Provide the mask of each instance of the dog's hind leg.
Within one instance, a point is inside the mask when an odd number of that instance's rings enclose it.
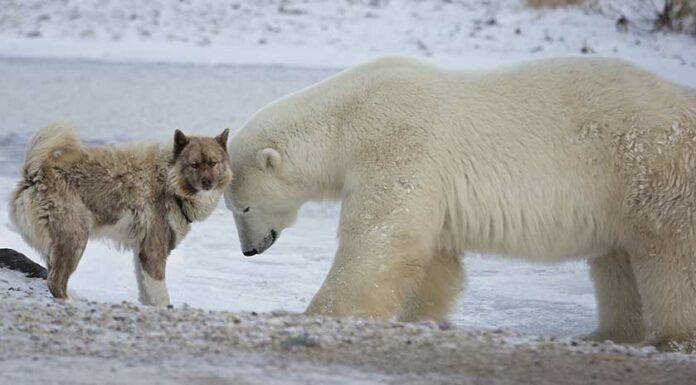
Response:
[[[75,270],[81,258],[87,243],[91,226],[91,221],[88,214],[78,208],[73,207],[73,210],[64,209],[53,215],[48,227],[51,240],[50,254],[48,260],[48,273],[47,282],[49,290],[56,299],[67,299],[67,285],[69,278]]]

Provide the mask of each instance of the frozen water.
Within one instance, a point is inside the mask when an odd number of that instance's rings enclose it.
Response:
[[[268,67],[199,66],[154,64],[115,64],[55,61],[0,60],[0,71],[5,77],[0,89],[0,246],[14,248],[40,260],[9,227],[7,200],[18,175],[25,143],[31,132],[47,122],[57,119],[73,120],[87,144],[101,145],[132,140],[167,140],[175,128],[210,134],[218,133],[223,127],[236,128],[259,107],[276,98],[310,84],[334,72],[327,70]],[[242,256],[232,217],[222,203],[209,220],[195,225],[189,235],[170,257],[167,274],[171,298],[174,304],[186,303],[198,307],[238,311],[303,310],[319,287],[330,266],[335,251],[338,208],[336,204],[309,204],[304,207],[297,224],[283,233],[279,241],[264,255],[247,258]],[[508,327],[536,334],[573,335],[591,331],[594,324],[594,301],[585,263],[577,262],[547,266],[470,254],[466,259],[469,272],[469,288],[457,305],[452,318],[459,325],[493,328]],[[112,249],[105,243],[91,241],[69,287],[73,297],[104,301],[137,301],[137,294],[131,255]]]

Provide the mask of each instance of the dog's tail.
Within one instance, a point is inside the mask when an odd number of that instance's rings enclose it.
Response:
[[[43,128],[36,133],[28,144],[26,149],[23,170],[25,176],[36,175],[41,168],[45,166],[59,166],[69,162],[77,158],[80,153],[81,146],[79,138],[73,127],[65,123],[54,123]]]

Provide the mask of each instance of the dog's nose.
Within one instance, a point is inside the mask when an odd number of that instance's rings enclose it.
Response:
[[[208,177],[205,177],[201,179],[201,184],[203,188],[203,189],[208,190],[212,187],[212,179]]]

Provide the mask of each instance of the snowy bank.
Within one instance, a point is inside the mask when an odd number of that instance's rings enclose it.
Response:
[[[684,73],[680,67],[696,68],[696,47],[693,37],[675,34],[649,32],[640,22],[646,13],[636,12],[638,1],[606,2],[603,7],[530,10],[523,0],[425,1],[332,1],[326,0],[226,2],[210,0],[190,0],[177,2],[125,0],[1,0],[0,5],[0,57],[10,57],[255,65],[275,65],[322,68],[344,68],[377,56],[396,54],[425,58],[440,64],[459,68],[483,67],[524,59],[585,53],[619,57],[643,63],[655,70],[667,67],[675,80]],[[617,28],[616,21],[622,15],[636,17],[629,29]]]

